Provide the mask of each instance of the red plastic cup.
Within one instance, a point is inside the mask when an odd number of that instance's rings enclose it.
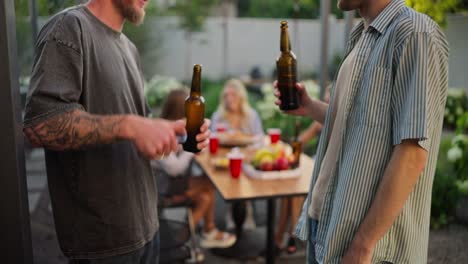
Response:
[[[271,128],[267,130],[270,137],[270,141],[272,144],[276,144],[280,140],[281,136],[281,130],[277,128]]]
[[[209,149],[211,154],[213,155],[217,153],[219,146],[219,138],[216,134],[212,134],[210,137],[209,142]]]
[[[216,127],[216,132],[221,133],[226,132],[227,130],[227,125],[223,123],[219,123],[221,124],[217,124]]]
[[[230,172],[232,178],[237,179],[239,178],[242,170],[242,161],[244,157],[241,153],[229,153],[228,156],[229,160],[229,164]]]

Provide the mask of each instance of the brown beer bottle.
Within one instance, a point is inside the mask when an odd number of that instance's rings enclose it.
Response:
[[[299,120],[296,120],[295,127],[295,134],[294,138],[292,142],[292,147],[294,158],[294,163],[290,166],[293,168],[298,168],[300,164],[300,156],[302,152],[302,144],[299,139],[300,124]]]
[[[276,62],[277,70],[277,74],[278,88],[281,94],[280,97],[281,102],[280,109],[283,110],[293,110],[299,107],[297,90],[295,86],[297,79],[297,63],[295,54],[291,51],[291,47],[288,30],[288,26],[287,21],[281,21],[281,30],[280,47],[281,53]]]
[[[200,127],[204,124],[205,106],[205,100],[201,94],[201,77],[202,65],[196,64],[193,69],[193,74],[190,95],[186,98],[185,103],[186,128],[187,134],[187,140],[183,145],[183,149],[188,152],[196,153],[201,151],[197,147],[197,143],[196,137],[200,132]]]

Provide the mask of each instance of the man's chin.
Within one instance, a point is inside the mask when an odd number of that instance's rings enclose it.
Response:
[[[355,10],[359,7],[356,6],[351,3],[342,1],[338,1],[337,6],[341,11],[350,11]]]
[[[144,21],[145,16],[145,12],[143,11],[140,13],[135,13],[131,16],[130,17],[126,17],[127,21],[128,21],[132,24],[137,26],[141,25]]]

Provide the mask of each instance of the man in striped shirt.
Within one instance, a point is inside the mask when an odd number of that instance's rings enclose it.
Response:
[[[431,191],[440,139],[448,81],[448,45],[445,37],[438,26],[429,18],[405,6],[404,0],[340,0],[337,5],[343,10],[358,9],[363,19],[353,30],[347,45],[345,58],[334,83],[330,105],[311,99],[306,93],[302,85],[296,85],[300,95],[301,108],[286,113],[310,117],[324,124],[311,184],[311,188],[295,233],[299,238],[309,240],[308,263],[426,263],[429,228]]]

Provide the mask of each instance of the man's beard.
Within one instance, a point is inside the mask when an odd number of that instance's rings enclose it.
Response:
[[[136,9],[131,5],[131,1],[125,0],[113,0],[114,5],[115,5],[125,19],[132,23],[132,24],[139,25],[143,22],[145,16],[145,12],[144,10],[140,11]]]
[[[344,0],[340,0],[342,1],[338,1],[337,5],[340,10],[345,11],[349,11],[353,10],[358,9],[361,4],[362,1]]]

